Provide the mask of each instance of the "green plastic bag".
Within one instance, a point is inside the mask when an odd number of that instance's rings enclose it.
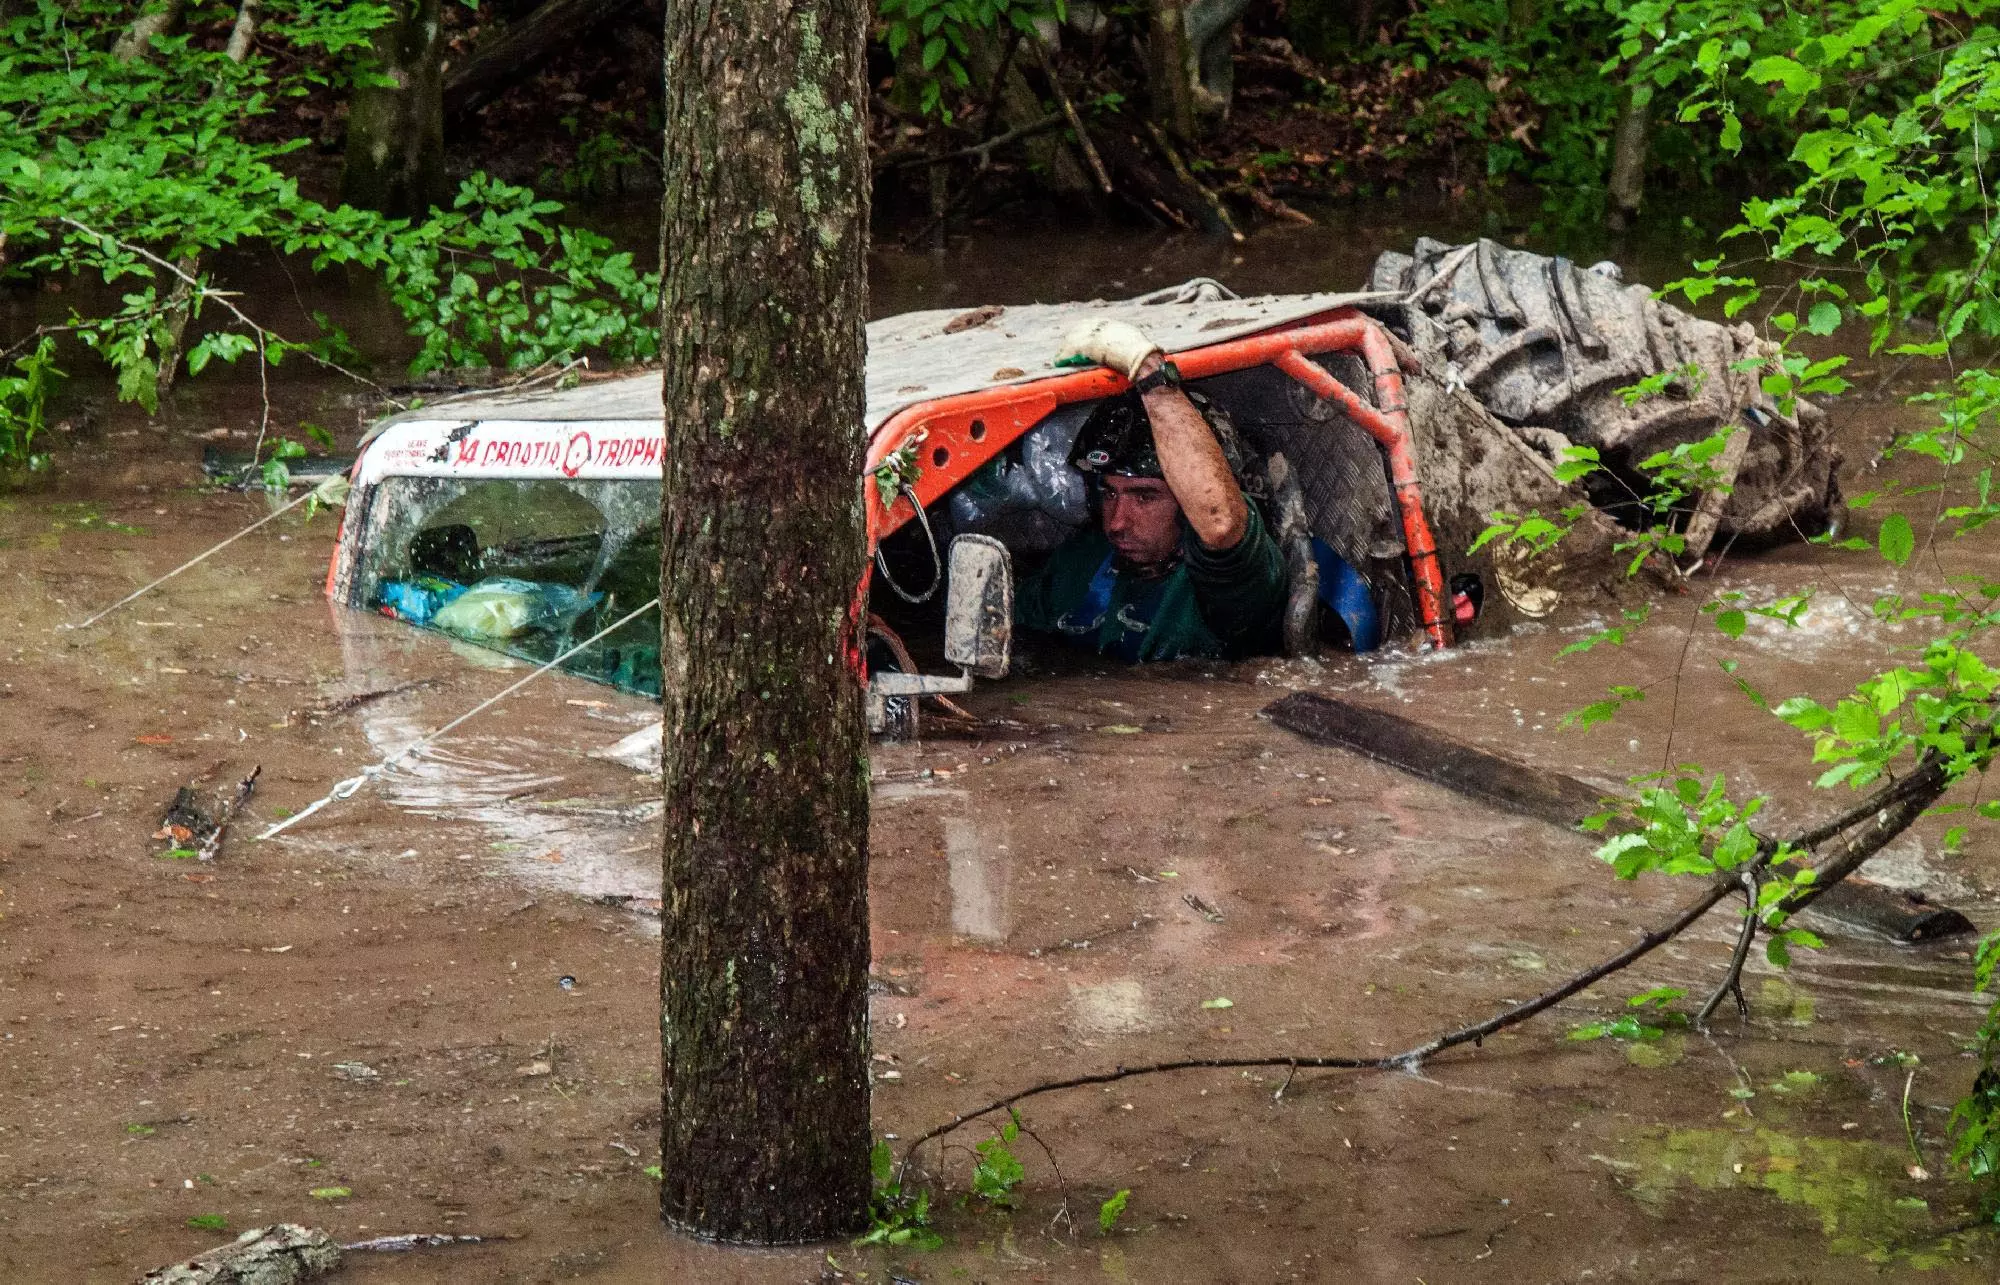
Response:
[[[548,585],[506,577],[493,577],[476,584],[438,610],[430,621],[434,627],[475,643],[500,643],[534,630],[557,628],[576,618],[602,598],[601,594],[584,595],[563,585]]]

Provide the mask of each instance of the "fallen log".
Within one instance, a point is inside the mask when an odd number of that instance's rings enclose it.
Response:
[[[1619,793],[1560,773],[1532,767],[1463,743],[1399,715],[1312,693],[1295,693],[1269,705],[1264,712],[1277,725],[1317,743],[1354,752],[1499,809],[1575,831],[1585,818],[1603,813],[1619,801]],[[1841,924],[1910,944],[1969,933],[1975,927],[1962,913],[1916,896],[1850,877],[1819,892],[1810,911]],[[1605,833],[1618,833],[1621,824],[1615,818]]]
[[[207,835],[198,851],[198,860],[209,863],[218,855],[231,823],[245,808],[253,795],[262,769],[258,764],[247,777],[240,780],[234,797],[221,803],[217,812],[213,831]]]
[[[149,1273],[142,1277],[139,1285],[290,1285],[311,1280],[339,1268],[342,1249],[323,1231],[290,1223],[244,1231],[235,1241]]]

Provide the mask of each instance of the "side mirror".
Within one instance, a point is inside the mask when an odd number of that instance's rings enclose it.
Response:
[[[1013,605],[1010,555],[1000,540],[980,535],[959,535],[950,546],[944,649],[947,661],[978,677],[992,679],[1004,677],[1009,667]]]

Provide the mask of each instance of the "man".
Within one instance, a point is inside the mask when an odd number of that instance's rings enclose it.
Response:
[[[1065,339],[1066,362],[1078,357],[1122,371],[1133,383],[1132,391],[1104,402],[1080,432],[1070,462],[1090,478],[1102,519],[1065,542],[1017,594],[1016,621],[1024,629],[1051,633],[1131,663],[1188,657],[1231,658],[1275,650],[1286,590],[1284,557],[1238,485],[1209,421],[1179,385],[1178,372],[1139,329],[1123,322],[1091,322],[1076,329]]]

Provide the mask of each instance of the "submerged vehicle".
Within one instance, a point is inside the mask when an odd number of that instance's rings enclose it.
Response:
[[[1414,256],[1383,256],[1372,292],[1239,297],[1205,279],[1132,300],[930,311],[891,317],[868,326],[866,470],[860,478],[873,563],[862,584],[882,604],[943,602],[944,657],[959,673],[922,675],[891,626],[871,616],[871,723],[895,727],[920,695],[955,691],[1008,670],[1012,566],[1043,557],[1092,518],[1085,480],[1067,464],[1072,443],[1094,407],[1128,386],[1112,369],[1055,365],[1063,337],[1079,320],[1118,319],[1141,327],[1213,406],[1232,468],[1285,551],[1289,588],[1282,643],[1290,655],[1404,640],[1439,648],[1549,612],[1560,598],[1617,592],[1618,515],[1557,478],[1556,465],[1569,442],[1637,449],[1741,424],[1740,484],[1694,500],[1686,518],[1735,535],[1831,521],[1838,508],[1822,415],[1812,407],[1782,416],[1745,376],[1688,377],[1669,414],[1610,423],[1613,386],[1668,370],[1740,364],[1752,340],[1654,303],[1642,288],[1484,242],[1456,248],[1425,242]],[[537,662],[548,662],[654,595],[659,574],[662,429],[660,375],[648,370],[547,391],[477,394],[389,418],[365,438],[326,588],[330,598]],[[637,693],[659,696],[659,632],[656,612],[567,657],[563,669]],[[1554,550],[1471,549],[1494,511],[1581,511],[1568,537]],[[1647,349],[1610,358],[1621,324],[1636,328]]]

